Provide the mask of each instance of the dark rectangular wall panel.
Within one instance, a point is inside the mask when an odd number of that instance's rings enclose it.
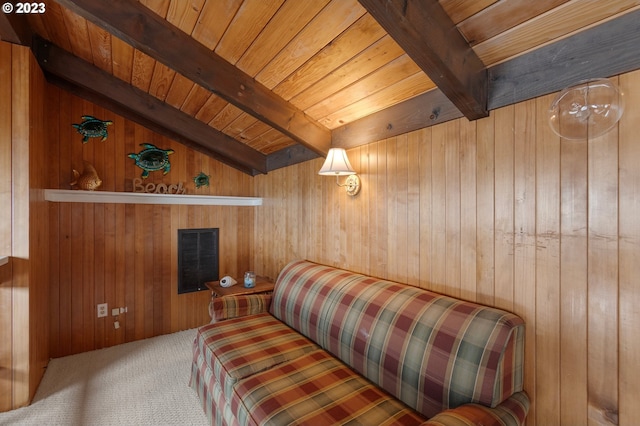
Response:
[[[205,283],[209,281],[217,281],[219,278],[219,252],[218,248],[219,236],[219,228],[208,228],[206,229],[178,229],[178,294],[203,290],[207,289]]]

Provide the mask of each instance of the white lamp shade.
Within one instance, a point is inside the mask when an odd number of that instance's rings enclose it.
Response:
[[[345,149],[341,148],[331,148],[328,153],[327,157],[322,167],[318,173],[320,175],[332,175],[339,176],[356,174],[348,159]]]

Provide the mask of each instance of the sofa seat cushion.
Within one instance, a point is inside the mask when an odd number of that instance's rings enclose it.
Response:
[[[238,382],[235,388],[235,397],[231,402],[232,409],[241,424],[271,424],[275,425],[296,424],[338,425],[343,424],[378,425],[417,425],[427,420],[365,379],[323,350],[318,350],[251,376]]]
[[[293,330],[267,313],[235,318],[201,327],[198,331],[195,343],[200,354],[203,358],[203,363],[211,369],[217,381],[221,384],[225,397],[230,397],[234,385],[241,379],[279,364],[294,359],[319,348],[316,344]]]

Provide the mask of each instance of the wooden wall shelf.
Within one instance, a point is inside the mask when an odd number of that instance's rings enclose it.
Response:
[[[182,205],[210,205],[233,206],[257,206],[262,205],[262,198],[252,197],[213,196],[182,194],[157,194],[126,192],[116,192],[72,190],[44,189],[44,196],[45,200],[55,202],[101,203],[147,204]]]

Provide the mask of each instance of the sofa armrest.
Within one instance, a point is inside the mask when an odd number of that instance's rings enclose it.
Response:
[[[462,405],[453,409],[446,410],[438,414],[422,424],[424,426],[517,426],[523,425],[530,406],[530,402],[528,397],[525,392],[518,392],[510,397],[494,408],[472,403]]]
[[[209,305],[209,313],[212,319],[211,323],[242,316],[244,316],[268,312],[272,296],[271,294],[251,294],[247,295],[228,296],[213,298]]]

